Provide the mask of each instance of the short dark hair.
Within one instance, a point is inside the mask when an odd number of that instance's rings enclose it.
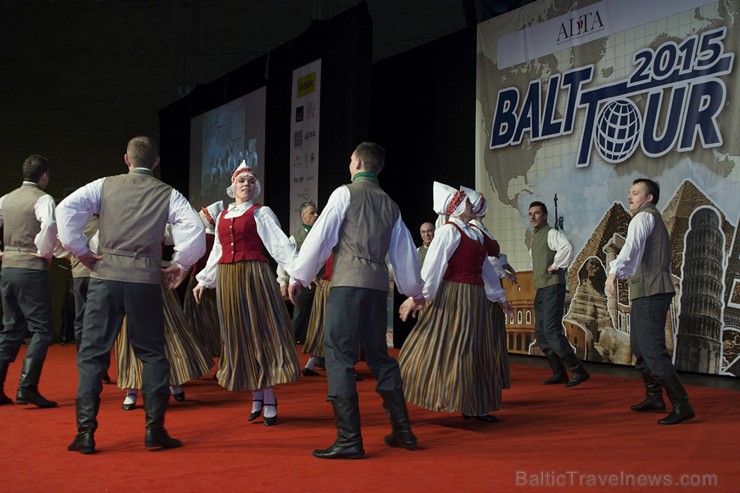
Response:
[[[157,146],[151,137],[144,136],[137,136],[130,140],[127,147],[127,153],[129,160],[134,167],[144,167],[152,170],[158,156],[158,151]]]
[[[546,206],[543,202],[539,201],[535,201],[531,203],[530,202],[529,209],[533,207],[540,207],[543,214],[548,214],[548,211]]]
[[[37,183],[43,174],[49,171],[49,166],[47,158],[39,154],[32,154],[26,158],[23,164],[23,181],[30,181]]]
[[[660,195],[660,187],[658,183],[650,179],[646,178],[639,178],[633,181],[633,185],[640,183],[644,184],[647,190],[647,194],[652,195],[653,199],[652,204],[657,205]]]
[[[299,214],[301,214],[302,215],[306,208],[311,207],[317,208],[315,203],[312,201],[306,201],[302,203],[301,203],[299,207]]]
[[[377,174],[382,170],[384,166],[385,150],[379,144],[372,142],[362,142],[356,147],[355,152],[358,158],[362,160],[367,171]]]

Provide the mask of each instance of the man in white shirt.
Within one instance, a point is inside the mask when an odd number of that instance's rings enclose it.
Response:
[[[349,168],[353,183],[339,187],[333,192],[319,218],[308,235],[294,264],[289,294],[292,301],[300,290],[300,284],[307,287],[333,251],[334,255],[332,285],[327,304],[325,323],[325,355],[328,386],[328,400],[332,403],[338,437],[329,448],[313,451],[314,456],[325,459],[355,459],[364,457],[354,367],[361,342],[367,362],[377,381],[376,389],[382,397],[392,425],[392,433],[385,437],[386,444],[393,447],[416,449],[416,438],[411,431],[398,363],[387,354],[386,334],[389,275],[385,257],[389,253],[399,291],[420,301],[422,288],[417,255],[410,232],[403,222],[397,205],[379,186],[377,177],[384,165],[385,150],[377,144],[363,141],[352,154]]]
[[[590,375],[578,358],[563,331],[562,319],[564,310],[566,270],[573,260],[573,246],[564,234],[549,226],[547,208],[543,202],[535,201],[529,205],[529,220],[533,230],[531,249],[534,281],[536,292],[534,305],[535,317],[535,337],[552,370],[552,376],[540,383],[544,385],[564,383],[566,387],[572,387],[589,379]],[[565,364],[572,371],[572,378],[568,379]]]
[[[110,364],[110,352],[126,315],[128,334],[136,355],[142,362],[142,384],[146,421],[145,445],[149,447],[172,448],[181,446],[180,441],[170,437],[164,427],[164,417],[169,399],[169,363],[164,354],[164,317],[160,284],[162,272],[167,276],[169,286],[174,289],[186,276],[190,268],[205,253],[205,229],[197,213],[179,192],[155,178],[152,171],[159,163],[158,149],[151,138],[140,136],[129,140],[124,160],[130,171],[126,174],[97,179],[78,189],[62,201],[56,209],[59,226],[59,238],[64,248],[76,255],[92,272],[88,290],[82,335],[77,361],[79,380],[76,403],[77,434],[67,450],[88,454],[95,453],[94,433],[97,428],[97,418],[103,377]],[[92,214],[100,214],[99,255],[90,253],[83,230]],[[174,256],[167,267],[160,268],[162,257],[162,239],[166,224],[171,224],[174,243]]]
[[[668,233],[661,216],[656,207],[660,192],[659,184],[647,178],[639,178],[633,182],[629,192],[628,202],[633,218],[630,222],[625,243],[617,258],[611,263],[606,285],[607,294],[612,297],[616,296],[616,279],[628,279],[631,308],[631,319],[630,339],[632,351],[636,358],[635,367],[641,371],[646,390],[646,399],[630,408],[637,412],[664,412],[666,408],[662,395],[663,386],[673,406],[672,412],[657,423],[667,425],[692,419],[695,415],[665,344],[665,323],[671,300],[675,294],[671,269],[671,246]]]
[[[49,183],[49,166],[47,158],[34,153],[23,162],[23,182],[21,187],[0,198],[0,226],[4,226],[3,233],[2,275],[0,283],[3,311],[3,328],[0,332],[0,405],[13,404],[12,400],[4,394],[3,389],[9,365],[15,360],[28,330],[31,336],[23,363],[16,399],[17,404],[32,404],[44,408],[55,407],[57,403],[44,398],[38,391],[38,384],[48,348],[54,337],[51,304],[51,294],[48,271],[56,241],[57,229],[54,211],[55,207],[54,199],[43,191]]]

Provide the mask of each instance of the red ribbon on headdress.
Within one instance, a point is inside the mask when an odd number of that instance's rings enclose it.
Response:
[[[252,174],[254,177],[254,172],[249,168],[238,168],[233,174],[231,180],[232,183],[234,183],[236,179],[240,174],[247,173]]]
[[[458,190],[453,197],[450,202],[445,212],[446,216],[451,216],[452,214],[458,207],[466,198],[466,194],[462,190]]]

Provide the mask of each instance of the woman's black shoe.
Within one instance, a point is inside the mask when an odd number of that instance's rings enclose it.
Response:
[[[266,426],[272,426],[276,424],[277,420],[277,399],[275,399],[275,403],[273,404],[264,404],[265,407],[270,406],[274,406],[276,411],[276,415],[273,417],[267,418],[269,417],[264,417],[263,420],[263,424]]]
[[[253,421],[261,415],[262,411],[263,401],[259,399],[256,399],[252,401],[255,402],[259,402],[260,404],[260,409],[251,413],[248,418],[249,422]]]

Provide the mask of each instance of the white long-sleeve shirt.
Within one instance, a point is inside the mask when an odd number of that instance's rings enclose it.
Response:
[[[627,237],[624,245],[616,259],[612,261],[610,265],[609,274],[613,274],[620,280],[626,279],[634,275],[643,257],[646,240],[654,230],[655,222],[653,215],[643,211],[635,215],[630,222],[628,226]]]
[[[57,237],[57,222],[55,216],[55,201],[51,195],[45,194],[40,197],[34,204],[34,210],[35,216],[40,224],[40,230],[34,239],[34,244],[37,249],[37,254],[46,259],[50,259],[55,248]],[[4,224],[3,202],[6,196],[0,197],[0,227]],[[39,187],[35,182],[24,181],[23,184]]]
[[[78,256],[87,254],[89,250],[87,245],[88,239],[84,234],[84,228],[93,213],[100,213],[102,189],[106,178],[104,177],[84,185],[71,194],[60,203],[56,210],[60,242],[64,248]],[[182,194],[173,188],[170,195],[167,222],[172,225],[172,236],[174,243],[174,251],[172,260],[181,270],[187,270],[198,261],[204,253],[205,245],[203,234],[204,229],[201,221],[188,202]]]
[[[547,241],[549,248],[555,252],[554,260],[551,266],[554,270],[567,269],[572,262],[574,254],[574,249],[572,244],[568,238],[561,232],[552,227],[548,232]],[[531,258],[532,253],[530,249],[529,253]]]
[[[421,270],[421,275],[424,280],[423,295],[425,300],[431,301],[437,292],[450,259],[459,246],[461,239],[460,232],[452,224],[444,224],[435,230],[435,235],[431,243]],[[486,294],[489,300],[496,302],[506,301],[506,292],[502,287],[498,275],[489,261],[484,261],[482,267],[482,273]],[[457,218],[451,218],[448,222],[453,222],[470,238],[482,243],[482,233],[470,227]]]
[[[288,272],[295,258],[295,246],[283,232],[278,219],[272,210],[266,206],[260,206],[254,212],[257,233],[271,257]],[[221,218],[229,219],[242,216],[254,204],[251,200],[241,204],[231,203],[222,217],[220,214],[216,221],[214,244],[204,269],[196,275],[199,285],[209,288],[215,288],[218,270],[218,262],[223,252],[218,232],[218,224]]]
[[[327,202],[321,214],[312,228],[302,246],[292,270],[286,269],[291,275],[291,284],[300,283],[305,286],[309,285],[331,254],[332,250],[339,240],[339,233],[351,200],[350,191],[346,186],[341,186],[334,191]],[[393,227],[388,252],[395,279],[397,289],[405,295],[420,299],[422,291],[422,283],[419,273],[419,264],[415,246],[410,233],[400,215]]]

